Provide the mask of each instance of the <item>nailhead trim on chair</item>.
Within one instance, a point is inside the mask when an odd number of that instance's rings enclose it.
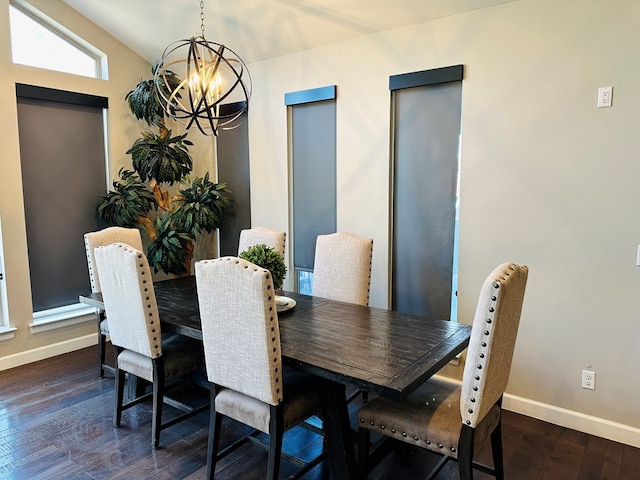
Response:
[[[95,287],[96,283],[95,279],[97,275],[94,271],[93,265],[91,260],[90,251],[89,241],[86,235],[84,238],[85,247],[85,251],[87,259],[88,268],[92,292],[95,292],[96,288]]]
[[[373,244],[373,240],[342,232],[338,232],[333,234],[319,235],[316,244],[316,260],[314,264],[315,279],[314,284],[314,295],[322,296],[327,298],[365,305],[368,305],[370,298]],[[353,266],[357,271],[357,290],[353,290],[351,285],[348,290],[348,295],[340,286],[340,282],[336,283],[333,274],[330,279],[326,274],[327,270],[335,269],[336,265],[331,262],[320,258],[325,258],[320,252],[327,253],[330,248],[338,249],[342,252],[349,251],[351,255],[358,258],[357,266]]]
[[[147,314],[150,319],[148,324],[152,325],[151,332],[153,333],[152,358],[157,358],[161,356],[161,348],[160,343],[161,337],[156,335],[155,321],[153,308],[151,304],[146,303]],[[138,268],[139,274],[142,279],[141,283],[144,285],[143,290],[146,294],[148,291],[147,285],[148,281],[145,277],[146,273],[144,267],[144,262],[140,261],[138,264]],[[124,244],[118,244],[119,248],[123,248],[127,252],[137,252],[136,249],[127,248]],[[139,251],[137,257],[140,260],[144,257]],[[145,298],[148,302],[151,298],[147,295]]]
[[[497,292],[490,297],[490,304],[487,308],[484,333],[485,337],[480,343],[481,348],[475,359],[469,359],[470,362],[476,361],[475,366],[476,372],[473,377],[474,381],[470,388],[474,393],[479,391],[480,382],[483,380],[482,375],[485,369],[486,353],[491,336],[493,332],[494,320],[493,315],[495,314],[498,297],[497,291],[502,287],[501,283],[509,278],[509,273],[506,273],[502,279],[493,283],[492,287]],[[447,449],[455,455],[457,452],[457,445],[445,447],[443,443],[436,443],[439,449]],[[371,427],[375,427],[375,421],[367,421],[364,417],[360,417],[360,423],[364,424],[368,422]],[[472,405],[477,404],[477,398],[473,394],[469,400]],[[467,408],[468,415],[473,415],[476,407]],[[421,441],[418,435],[412,435],[411,437],[416,443]],[[432,446],[432,440],[425,439],[423,441],[426,446]],[[406,438],[410,435],[406,432],[401,432],[402,438]],[[394,428],[389,429],[393,435],[399,432]],[[465,419],[464,424],[471,425],[471,419]],[[380,430],[386,430],[386,425],[379,425]],[[515,271],[514,266],[509,266],[510,271]],[[435,397],[431,401],[436,402]],[[431,404],[427,400],[426,405]]]
[[[413,440],[416,442],[420,442],[420,438],[416,435],[412,435]],[[428,446],[432,445],[432,441],[427,439],[423,442]],[[407,438],[409,435],[408,433],[403,431],[401,434],[403,438]],[[450,446],[452,447],[447,447],[454,453],[457,451],[455,446]],[[394,434],[398,433],[396,428],[391,428],[391,433]],[[438,448],[443,449],[445,448],[443,444],[437,443]],[[378,427],[382,430],[386,429],[386,425],[381,425]],[[365,423],[365,419],[361,417],[359,418],[360,423]],[[371,421],[370,420],[369,425],[371,426],[375,426],[375,422]],[[435,402],[436,400],[434,397],[433,401]]]
[[[370,300],[370,286],[371,282],[372,262],[373,242],[373,240],[371,240],[370,248],[369,267],[369,282],[367,290],[367,306]]]
[[[488,312],[486,320],[486,324],[487,326],[484,332],[485,338],[481,343],[482,348],[487,348],[487,341],[492,332],[493,321],[492,314],[495,313],[495,307],[497,300],[497,294],[491,296],[492,303],[488,308]],[[479,359],[483,360],[485,357],[485,353],[481,350],[478,355]],[[501,287],[500,282],[495,282],[493,286],[496,291]],[[477,374],[473,377],[475,381],[481,381],[481,375]],[[478,385],[472,385],[472,389],[475,393],[479,390]],[[477,363],[477,369],[482,371],[483,363]],[[471,425],[471,420],[466,418],[465,423],[467,425]],[[476,398],[471,396],[470,400],[472,403],[476,403]],[[474,413],[473,408],[469,408],[467,413],[472,414]],[[509,274],[508,272],[501,280],[506,281]],[[512,265],[509,270],[514,271],[514,267]]]
[[[124,243],[139,250],[143,250],[142,241],[139,230],[132,228],[117,227],[113,226],[97,231],[84,233],[84,243],[90,281],[91,291],[95,293],[101,290],[100,284],[95,263],[95,259],[94,252],[96,247],[109,245],[113,243]],[[105,364],[105,354],[104,349],[106,338],[109,335],[108,320],[103,312],[96,310],[99,317],[99,342],[100,376],[103,376],[105,367],[114,368]]]
[[[151,331],[154,335],[153,339],[154,343],[153,347],[155,356],[157,357],[161,355],[161,348],[159,343],[161,339],[156,334],[156,330],[155,326],[151,328]],[[143,278],[142,283],[145,285],[144,290],[146,293],[149,289],[146,287],[148,280],[144,276],[147,274],[144,270],[144,263],[140,260],[139,267],[140,274]],[[148,311],[148,315],[150,319],[149,324],[151,325],[155,325],[154,313],[151,303],[147,303],[146,307]],[[137,257],[142,261],[143,256],[141,253]],[[146,297],[148,301],[150,297]]]
[[[228,261],[234,260],[236,264],[241,263],[237,257],[223,257],[223,258],[201,261],[204,263],[214,262],[223,260]],[[275,328],[272,324],[270,331],[272,334],[271,341],[274,346],[272,349],[272,353],[276,354],[277,350],[275,346],[277,339],[275,335]],[[276,375],[274,380],[276,384],[280,385],[281,381],[280,370],[276,367],[274,367],[274,372]],[[267,285],[269,306],[269,311],[273,313],[273,308],[271,305],[272,295],[270,291],[271,289],[271,285]],[[278,395],[278,403],[282,402],[283,398],[281,394],[281,389],[278,385],[276,392]],[[265,279],[270,279],[270,272],[264,268],[265,275]],[[270,321],[273,325],[276,317],[270,314]],[[259,272],[261,268],[257,266],[252,270],[255,272]],[[277,355],[273,359],[274,364],[277,364],[278,360]],[[249,269],[250,265],[245,265],[245,269]]]
[[[273,324],[270,329],[272,334],[271,341],[274,346],[272,349],[272,353],[276,354],[277,350],[275,346],[277,339],[275,335],[273,335],[275,332],[275,328],[273,325],[274,320],[275,322],[275,317],[271,313],[269,321]],[[270,291],[271,289],[271,284],[267,285],[269,306],[269,310],[273,314],[273,308],[271,304],[272,296]],[[275,366],[274,371],[276,376],[274,380],[276,384],[280,385],[281,381],[279,369]],[[278,401],[279,403],[283,401],[283,397],[281,395],[281,389],[279,386],[276,388],[276,392],[278,395]],[[267,281],[270,277],[270,272],[267,270],[265,270],[265,278]],[[273,363],[277,365],[278,359],[277,355],[273,359]],[[258,272],[258,267],[254,271]],[[284,426],[287,427],[288,423]]]

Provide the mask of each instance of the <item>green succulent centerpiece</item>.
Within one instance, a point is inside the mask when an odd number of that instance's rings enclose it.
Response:
[[[287,268],[281,254],[273,248],[263,244],[257,244],[248,248],[240,253],[239,257],[263,268],[267,269],[271,273],[275,290],[281,289],[287,272]]]
[[[132,170],[120,169],[119,178],[113,182],[113,188],[97,204],[97,214],[109,225],[139,228],[150,240],[147,249],[148,260],[155,272],[162,271],[169,274],[183,275],[190,273],[194,246],[197,236],[219,228],[231,204],[231,193],[225,184],[210,182],[208,173],[203,177],[190,178],[193,164],[188,148],[193,143],[186,138],[187,134],[172,135],[172,131],[166,127],[164,111],[158,99],[153,80],[143,80],[131,91],[126,94],[125,99],[133,115],[138,119],[144,120],[149,127],[157,128],[159,133],[143,132],[126,153],[131,156]],[[180,80],[170,72],[166,77],[172,90],[180,84]],[[178,193],[170,194],[169,188],[178,185]]]

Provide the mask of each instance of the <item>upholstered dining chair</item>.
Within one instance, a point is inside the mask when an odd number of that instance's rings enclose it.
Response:
[[[216,259],[197,262],[195,268],[204,346],[207,377],[211,385],[211,396],[209,438],[207,457],[207,478],[214,479],[220,436],[221,416],[225,415],[270,435],[267,479],[278,479],[283,433],[312,414],[319,406],[318,382],[305,375],[297,375],[291,371],[283,372],[281,355],[279,327],[273,284],[269,271],[237,257],[223,257]]]
[[[97,293],[102,292],[95,262],[94,249],[100,246],[106,246],[118,242],[122,242],[129,245],[138,250],[143,250],[141,235],[139,230],[135,228],[127,228],[114,226],[103,229],[99,231],[91,232],[85,234],[84,239],[91,289],[92,293]],[[99,363],[100,378],[104,378],[105,369],[114,372],[114,367],[105,363],[106,342],[106,338],[109,334],[108,323],[103,310],[97,310],[96,314],[98,322],[98,341]]]
[[[368,305],[369,301],[372,260],[373,240],[344,232],[339,232],[331,234],[317,236],[313,275],[313,295],[334,300],[363,305]],[[347,402],[351,402],[361,394],[364,402],[368,400],[368,392],[356,390],[349,395]]]
[[[182,405],[184,413],[163,424],[162,414],[166,391],[172,386],[204,367],[202,344],[198,341],[178,334],[163,337],[150,269],[145,255],[140,251],[123,243],[115,243],[108,246],[95,248],[95,256],[105,309],[109,322],[111,342],[114,346],[116,355],[115,368],[115,385],[116,395],[114,424],[119,427],[123,410],[127,409],[150,397],[153,401],[152,428],[152,446],[158,449],[161,430],[208,408],[208,403],[195,409]],[[152,391],[124,404],[124,392],[125,372],[152,383]],[[179,407],[178,402],[171,402],[173,406]]]
[[[493,270],[482,286],[474,318],[461,387],[432,379],[421,386],[404,401],[399,402],[380,397],[373,398],[361,408],[358,413],[360,437],[359,464],[362,478],[366,478],[370,435],[370,431],[442,454],[443,458],[430,474],[431,479],[449,459],[457,459],[461,480],[473,479],[473,467],[492,474],[499,480],[504,479],[501,431],[501,402],[509,377],[528,274],[528,267],[506,262]],[[492,447],[493,469],[473,462],[474,455],[490,437]]]
[[[253,227],[255,228],[241,230],[239,238],[238,255],[240,254],[249,247],[260,244],[264,244],[280,253],[283,259],[285,255],[286,233],[284,232],[278,231],[264,227]]]
[[[368,305],[369,299],[372,257],[373,240],[361,237],[350,233],[340,232],[326,235],[319,235],[316,241],[312,291],[314,296],[363,305]]]

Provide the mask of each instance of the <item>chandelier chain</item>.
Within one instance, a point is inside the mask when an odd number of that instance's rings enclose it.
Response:
[[[202,0],[200,1],[201,17],[201,31],[202,37],[204,40],[205,36],[204,17],[204,0]]]

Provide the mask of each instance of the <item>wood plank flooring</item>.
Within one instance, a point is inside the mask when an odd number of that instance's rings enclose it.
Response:
[[[0,373],[0,479],[21,480],[172,479],[196,480],[205,478],[208,417],[206,412],[161,432],[161,449],[152,450],[150,427],[151,421],[150,404],[141,404],[125,412],[121,428],[113,428],[114,381],[111,375],[101,381],[97,375],[97,349],[93,347]],[[640,449],[574,431],[510,412],[504,412],[503,423],[506,478],[510,480],[617,480],[640,479]],[[403,480],[423,478],[439,458],[427,452],[398,447],[369,473],[370,480]],[[249,442],[219,461],[216,476],[219,480],[265,478],[267,451]],[[296,427],[285,436],[284,451],[302,458],[312,458],[321,448],[322,438],[304,429]],[[247,427],[226,419],[220,445],[225,445],[247,433]],[[459,479],[455,462],[448,462],[438,476],[438,480],[455,480]],[[322,463],[304,476],[304,480],[328,479],[327,467]],[[280,477],[286,478],[299,468],[283,460]],[[480,453],[479,460],[491,464],[489,448]],[[476,471],[475,480],[493,478]],[[167,418],[176,412],[170,407],[165,407]],[[352,414],[358,409],[354,404]]]

